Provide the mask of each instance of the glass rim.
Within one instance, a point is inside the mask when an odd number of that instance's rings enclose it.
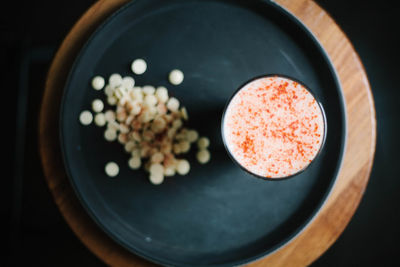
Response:
[[[260,179],[267,180],[279,181],[289,179],[297,176],[302,173],[311,166],[320,155],[326,142],[327,130],[327,121],[325,111],[322,104],[319,100],[314,92],[303,82],[284,74],[274,74],[266,74],[257,76],[247,81],[240,86],[235,90],[227,101],[224,108],[222,115],[221,124],[221,134],[224,146],[228,154],[232,161],[242,169],[251,175],[255,177]],[[318,104],[322,115],[324,128],[322,141],[318,151],[310,163],[300,170],[294,173],[287,176],[274,177],[270,177],[262,176],[258,174],[252,172],[239,163],[230,150],[227,143],[224,131],[224,125],[227,110],[233,98],[247,85],[254,81],[268,77],[272,77],[283,78],[296,82],[301,85],[311,94]]]

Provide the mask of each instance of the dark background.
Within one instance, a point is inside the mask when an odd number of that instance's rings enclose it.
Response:
[[[3,124],[1,128],[12,140],[4,138],[5,158],[3,169],[1,192],[2,200],[1,209],[4,219],[2,238],[6,244],[5,256],[0,261],[0,265],[67,266],[104,266],[75,236],[66,224],[56,206],[44,180],[37,148],[37,118],[46,75],[51,59],[64,37],[75,22],[95,0],[72,1],[68,0],[39,0],[37,1],[18,1],[6,9],[2,7],[0,18],[0,54],[3,100]],[[349,37],[364,63],[374,95],[378,124],[378,133],[375,160],[369,184],[358,209],[345,231],[328,251],[311,266],[400,266],[396,259],[399,253],[399,246],[396,241],[400,236],[400,178],[395,167],[400,164],[400,133],[400,120],[398,119],[400,103],[400,89],[399,22],[400,8],[395,8],[392,1],[330,0],[318,0],[317,2],[328,11]]]

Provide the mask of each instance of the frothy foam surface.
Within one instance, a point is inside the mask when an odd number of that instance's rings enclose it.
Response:
[[[321,108],[311,93],[302,85],[297,82],[286,78],[276,76],[257,79],[249,83],[239,90],[228,105],[224,118],[223,131],[225,142],[229,151],[239,164],[252,173],[263,177],[278,178],[292,175],[302,170],[308,166],[319,152],[324,136],[324,118]]]

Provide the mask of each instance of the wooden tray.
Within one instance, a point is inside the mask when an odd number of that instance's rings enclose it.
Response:
[[[291,242],[281,249],[265,258],[250,265],[257,266],[266,265],[277,266],[301,266],[308,265],[321,255],[338,237],[345,227],[354,213],[364,192],[370,173],[375,149],[376,129],[375,113],[372,96],[366,74],[361,62],[348,39],[326,12],[313,2],[308,0],[290,1],[286,0],[275,1],[292,13],[308,27],[319,40],[329,55],[337,71],[344,93],[346,103],[348,130],[347,142],[343,164],[334,188],[324,207],[306,229]],[[147,266],[151,264],[127,251],[112,240],[90,219],[76,197],[70,185],[65,172],[61,155],[59,140],[59,109],[63,87],[72,64],[84,43],[90,35],[105,18],[128,1],[126,0],[100,0],[91,7],[78,21],[67,36],[56,54],[49,71],[41,109],[39,131],[40,152],[45,175],[50,189],[60,210],[67,222],[78,237],[92,252],[109,265],[126,266]]]

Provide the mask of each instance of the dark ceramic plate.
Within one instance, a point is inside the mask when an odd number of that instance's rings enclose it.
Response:
[[[80,53],[72,69],[66,85],[61,110],[60,125],[62,150],[68,175],[77,195],[95,222],[113,239],[127,249],[156,263],[175,266],[227,266],[243,264],[273,252],[300,232],[318,212],[332,188],[340,167],[345,140],[345,115],[342,94],[337,77],[328,58],[316,40],[299,21],[275,3],[267,1],[136,0],[128,4],[113,15],[94,33]],[[317,160],[305,171],[294,178],[280,181],[266,181],[252,177],[232,162],[224,148],[220,132],[221,116],[226,102],[237,88],[250,78],[269,73],[278,73],[300,80],[312,90],[325,108],[328,130],[325,146]],[[197,164],[193,153],[189,154],[192,164],[190,175],[169,178],[160,186],[151,185],[144,171],[131,171],[127,165],[128,156],[118,142],[108,143],[103,139],[103,129],[93,126],[81,126],[78,118],[82,110],[89,109],[94,98],[104,98],[104,94],[90,88],[91,77],[98,74],[107,77],[112,73],[130,74],[130,62],[136,58],[144,58],[148,64],[148,71],[143,75],[134,77],[139,85],[164,85],[187,107],[190,117],[189,125],[199,130],[200,134],[211,138],[212,161],[206,165]],[[176,67],[185,72],[185,80],[180,86],[170,86],[167,82],[167,73]],[[112,180],[104,174],[104,166],[110,159],[120,164],[120,175]]]

